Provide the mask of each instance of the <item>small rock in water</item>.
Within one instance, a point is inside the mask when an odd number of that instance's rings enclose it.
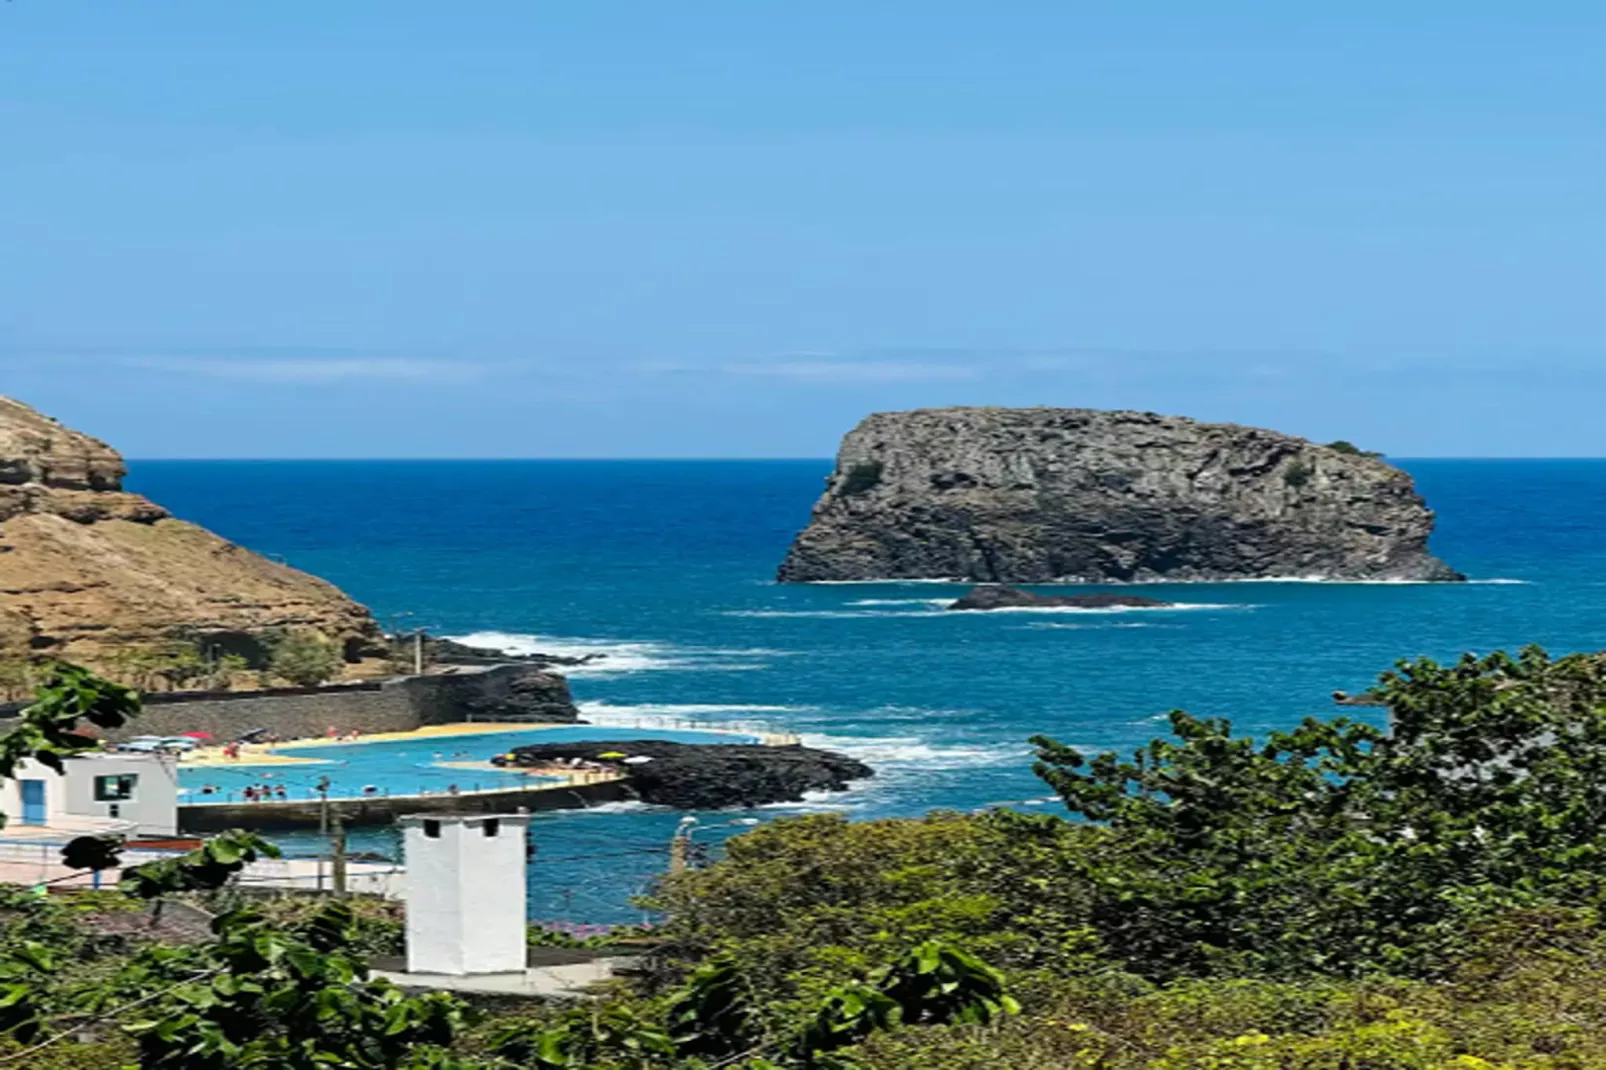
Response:
[[[951,610],[988,610],[1004,608],[1043,608],[1058,607],[1096,609],[1124,607],[1141,608],[1164,608],[1174,604],[1151,598],[1123,594],[1101,593],[1074,595],[1045,595],[1002,585],[979,585],[947,607]]]

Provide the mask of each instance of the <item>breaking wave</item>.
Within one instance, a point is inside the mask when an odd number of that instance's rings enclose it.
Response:
[[[788,652],[761,648],[741,649],[682,647],[658,641],[599,639],[483,631],[449,638],[466,645],[497,650],[510,655],[543,654],[561,658],[594,659],[583,664],[557,666],[563,675],[573,678],[607,677],[646,671],[749,671],[767,667],[765,659],[786,656]]]
[[[974,611],[953,611],[946,608],[950,600],[861,600],[847,604],[867,608],[726,610],[723,616],[766,619],[790,619],[954,618],[983,617],[1013,614],[1048,614],[1092,615],[1194,611],[1230,611],[1259,609],[1258,604],[1216,603],[1177,603],[1161,606],[1119,606],[1097,607],[1071,606],[1010,606]],[[907,609],[879,608],[898,605],[907,605]]]

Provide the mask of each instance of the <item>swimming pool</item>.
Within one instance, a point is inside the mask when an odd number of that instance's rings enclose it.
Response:
[[[336,745],[281,744],[276,750],[283,755],[311,759],[307,764],[180,767],[180,804],[240,801],[246,787],[278,789],[284,787],[286,799],[302,800],[319,798],[317,784],[323,776],[329,779],[331,798],[361,797],[369,786],[379,795],[412,795],[526,786],[540,783],[544,778],[489,768],[452,768],[452,762],[483,763],[522,744],[647,739],[694,743],[733,744],[759,742],[754,736],[710,732],[576,726]]]

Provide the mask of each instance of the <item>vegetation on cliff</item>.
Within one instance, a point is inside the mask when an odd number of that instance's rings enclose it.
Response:
[[[1601,657],[1525,651],[1439,664],[1423,660],[1399,664],[1373,692],[1391,714],[1392,732],[1340,717],[1249,740],[1222,721],[1172,714],[1173,735],[1129,755],[1088,755],[1040,737],[1037,771],[1064,799],[1075,820],[1006,810],[860,823],[823,815],[773,823],[731,841],[724,861],[662,881],[653,898],[664,918],[649,974],[582,1008],[544,1008],[483,1018],[449,998],[412,999],[364,978],[360,923],[341,904],[274,927],[246,912],[226,913],[213,939],[102,958],[69,950],[71,967],[57,972],[38,934],[56,923],[26,904],[0,903],[0,1004],[16,1055],[63,1026],[83,1035],[29,1053],[29,1066],[106,1065],[68,1061],[92,1050],[174,1068],[237,1066],[709,1068],[840,1067],[943,1070],[1370,1068],[1606,1068],[1606,932],[1599,913],[1606,884],[1606,675]],[[0,765],[25,752],[63,753],[74,718],[131,716],[127,696],[70,673],[57,681],[22,730],[0,743]],[[268,845],[232,835],[179,862],[136,870],[124,884],[134,895],[225,885],[240,861]],[[137,997],[139,1012],[97,1017]]]

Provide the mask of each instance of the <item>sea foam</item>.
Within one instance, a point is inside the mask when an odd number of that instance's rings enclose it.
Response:
[[[601,639],[483,631],[449,638],[465,645],[493,649],[512,655],[544,654],[566,658],[596,657],[595,661],[583,664],[558,666],[563,675],[573,678],[597,678],[649,671],[745,671],[766,668],[765,659],[785,656],[786,652],[762,648],[746,649],[682,647],[657,641]]]

